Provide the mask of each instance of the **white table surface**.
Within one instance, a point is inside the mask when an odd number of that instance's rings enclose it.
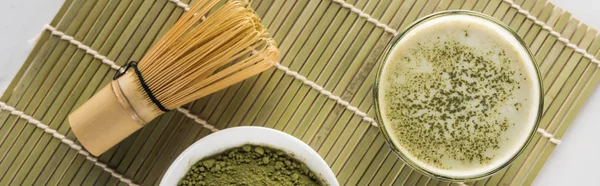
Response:
[[[579,185],[592,185],[597,184],[598,173],[597,169],[600,165],[600,129],[600,89],[597,88],[565,135],[562,139],[563,143],[557,147],[550,159],[535,180],[534,185],[544,186],[549,185],[570,185],[575,183]],[[43,0],[9,1],[4,0],[0,9],[0,21],[1,25],[0,34],[0,93],[2,93],[26,58],[32,47],[27,41],[38,35],[43,25],[51,20],[62,4],[64,0]],[[592,0],[550,0],[561,7],[571,12],[575,17],[593,27],[600,29],[600,21],[598,13],[600,9],[600,1]]]

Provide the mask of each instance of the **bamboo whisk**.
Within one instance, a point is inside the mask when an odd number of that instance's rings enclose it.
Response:
[[[193,26],[201,20],[202,16],[197,16],[206,14],[219,1],[206,1],[196,4],[191,8],[189,13],[185,14],[153,49],[140,61],[139,66],[155,96],[169,109],[174,109],[186,103],[193,101],[255,75],[269,68],[277,61],[278,53],[275,44],[261,24],[259,19],[250,8],[245,8],[246,2],[234,1],[228,2],[222,7],[196,26]],[[232,61],[238,61],[228,66]]]
[[[139,64],[131,63],[120,70],[115,79],[69,116],[69,121],[72,129],[79,140],[91,153],[97,155],[101,154],[143,126],[162,113],[203,97],[251,77],[272,67],[278,60],[279,54],[274,41],[262,25],[258,17],[248,5],[247,1],[232,0],[225,3],[215,11],[206,16],[221,0],[200,0],[194,4],[141,60]],[[133,67],[133,71],[128,68]]]

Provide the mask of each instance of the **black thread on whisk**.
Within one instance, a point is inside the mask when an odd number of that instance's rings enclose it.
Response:
[[[130,62],[120,67],[115,75],[114,74],[113,80],[115,80],[119,78],[125,74],[129,69],[129,68],[133,68],[139,80],[142,87],[150,99],[161,111],[166,112],[171,111],[167,109],[166,109],[154,95],[149,87],[146,83],[137,65],[137,62],[133,61]]]

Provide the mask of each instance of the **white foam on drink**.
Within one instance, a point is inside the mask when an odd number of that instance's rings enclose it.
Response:
[[[396,43],[391,52],[383,69],[380,80],[379,102],[383,124],[389,132],[395,146],[412,161],[418,166],[437,175],[456,178],[473,178],[491,172],[499,168],[516,155],[523,146],[534,129],[540,107],[540,87],[536,68],[527,51],[511,32],[493,22],[482,18],[469,15],[461,15],[457,14],[434,18],[418,25],[406,33],[401,40]],[[521,110],[510,107],[501,107],[502,117],[506,117],[510,121],[517,124],[510,127],[502,133],[502,138],[508,139],[500,142],[500,149],[486,151],[486,155],[494,156],[490,162],[483,164],[475,162],[469,163],[446,157],[442,159],[441,164],[450,168],[445,169],[431,164],[416,157],[399,143],[398,137],[395,133],[391,122],[385,112],[387,102],[384,98],[391,83],[400,84],[409,84],[404,76],[398,74],[392,83],[388,79],[389,69],[394,69],[408,64],[394,64],[403,56],[410,55],[404,53],[418,42],[441,36],[443,40],[444,34],[453,34],[452,37],[459,38],[458,42],[466,46],[485,49],[492,48],[491,46],[499,46],[498,50],[506,50],[506,55],[514,59],[517,64],[512,66],[523,74],[518,77],[525,77],[518,85],[525,86],[515,91],[511,100],[522,104]],[[427,73],[433,70],[427,61],[418,63],[415,69],[419,73]],[[468,30],[468,37],[460,36],[461,32],[456,32],[456,28]]]

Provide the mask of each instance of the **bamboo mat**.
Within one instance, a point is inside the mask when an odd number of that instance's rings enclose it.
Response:
[[[405,165],[387,146],[374,121],[369,120],[374,116],[372,88],[378,65],[376,60],[396,33],[417,19],[431,13],[448,9],[467,9],[482,12],[503,21],[523,38],[536,56],[543,78],[545,97],[543,118],[538,131],[524,153],[508,168],[491,177],[466,185],[530,185],[600,80],[598,65],[572,48],[576,46],[597,57],[600,44],[596,31],[572,18],[571,14],[543,0],[520,0],[511,6],[508,0],[380,0],[308,0],[290,1],[256,0],[251,3],[277,41],[283,57],[279,67],[185,106],[191,112],[187,115],[173,111],[158,118],[97,159],[97,164],[68,140],[76,140],[70,129],[65,117],[111,80],[115,70],[108,65],[114,61],[118,66],[130,61],[139,61],[144,54],[169,28],[185,10],[181,7],[191,2],[184,0],[178,5],[175,0],[65,0],[64,5],[43,33],[21,69],[0,100],[19,111],[8,112],[8,107],[0,105],[0,143],[0,185],[124,185],[117,177],[122,176],[142,185],[156,185],[172,161],[189,145],[212,132],[198,123],[214,125],[218,129],[244,125],[264,126],[279,129],[300,138],[316,150],[331,167],[342,185],[446,185],[450,184],[425,177]],[[537,19],[567,39],[561,40],[532,20]],[[43,124],[56,131],[54,136],[41,129]],[[104,164],[116,174],[105,171]],[[524,11],[530,12],[532,16],[528,18]],[[67,140],[59,140],[62,133]]]

